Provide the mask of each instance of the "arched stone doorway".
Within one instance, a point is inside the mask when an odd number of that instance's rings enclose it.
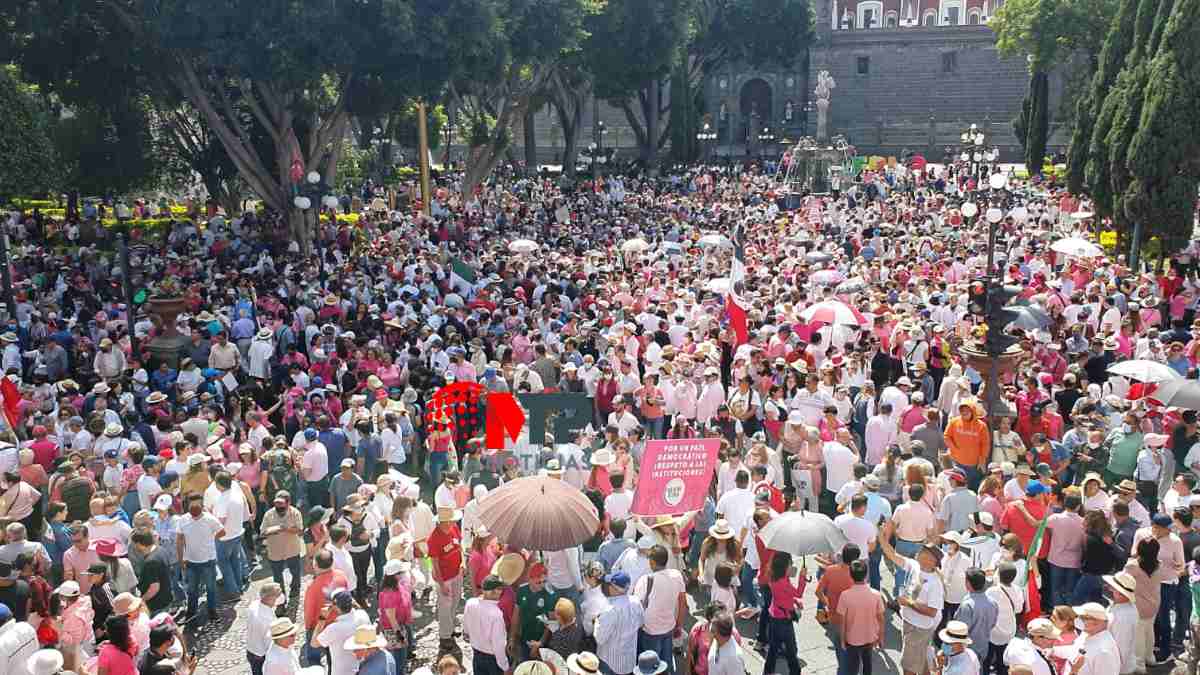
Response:
[[[738,140],[742,142],[752,143],[751,135],[756,133],[759,128],[770,123],[772,119],[773,103],[773,92],[771,86],[764,80],[760,78],[753,78],[743,84],[740,94],[740,132]]]

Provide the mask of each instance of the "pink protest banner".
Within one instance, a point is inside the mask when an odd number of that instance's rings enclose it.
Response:
[[[630,512],[634,514],[645,516],[676,514],[703,508],[705,498],[716,466],[721,439],[673,439],[648,441],[644,450],[638,482]]]

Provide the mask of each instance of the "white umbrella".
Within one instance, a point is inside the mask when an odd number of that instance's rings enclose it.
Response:
[[[713,233],[701,236],[697,242],[698,245],[704,248],[713,247],[723,247],[731,245],[731,243],[724,235]]]
[[[508,249],[513,253],[526,254],[539,250],[539,247],[537,243],[528,239],[518,239],[513,241],[508,245]]]
[[[721,294],[729,291],[730,283],[730,279],[723,277],[710,279],[706,284],[705,289],[710,292]]]
[[[845,280],[845,275],[841,272],[837,270],[830,270],[820,270],[811,274],[809,278],[812,283],[827,285],[837,284]]]
[[[1178,373],[1164,363],[1143,359],[1137,359],[1115,363],[1108,368],[1107,372],[1141,382],[1148,383],[1161,382],[1178,378]]]
[[[1083,220],[1094,217],[1094,212],[1084,211],[1080,210],[1070,214],[1073,219],[1078,220]]]
[[[1159,402],[1164,406],[1196,410],[1200,409],[1200,381],[1185,379],[1176,374],[1174,378],[1157,383],[1156,387],[1147,396]]]
[[[847,542],[846,538],[829,517],[816,512],[806,511],[790,511],[772,519],[762,530],[759,535],[766,547],[773,550],[786,552],[794,556],[825,554],[841,551]]]
[[[1100,257],[1104,255],[1104,251],[1097,245],[1084,239],[1072,237],[1058,240],[1052,243],[1050,248],[1057,252],[1072,256],[1085,258]]]
[[[662,242],[660,249],[664,255],[674,256],[683,255],[683,248],[679,243],[673,242]]]
[[[638,253],[646,250],[650,248],[650,244],[643,239],[639,238],[634,238],[624,242],[621,247],[622,252],[627,253]]]

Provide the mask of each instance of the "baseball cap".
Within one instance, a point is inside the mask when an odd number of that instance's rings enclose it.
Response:
[[[1154,515],[1151,520],[1152,525],[1167,528],[1171,526],[1173,521],[1170,515],[1160,513]]]
[[[1027,496],[1038,496],[1047,493],[1049,490],[1044,484],[1037,480],[1033,480],[1028,483],[1025,490]]]
[[[609,574],[604,577],[604,582],[615,587],[623,589],[628,589],[630,582],[630,577],[625,572],[615,572]]]

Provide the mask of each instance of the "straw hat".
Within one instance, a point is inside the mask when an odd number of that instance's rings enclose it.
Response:
[[[456,522],[462,519],[463,515],[461,511],[452,507],[448,507],[438,506],[437,521],[440,523]]]
[[[288,617],[282,617],[274,620],[270,626],[270,634],[273,641],[280,640],[297,634],[301,628]]]
[[[727,540],[733,538],[734,534],[726,519],[722,518],[716,520],[709,530],[709,536],[717,540]]]
[[[587,651],[569,655],[566,661],[568,670],[581,675],[596,675],[600,669],[600,663],[598,657],[594,654]]]
[[[127,592],[119,594],[115,597],[112,603],[112,610],[115,615],[127,615],[138,609],[141,605],[142,601],[136,596]]]
[[[520,578],[524,572],[526,564],[524,557],[517,553],[506,553],[499,558],[493,565],[490,573],[500,578],[505,584],[510,585]]]
[[[669,515],[658,515],[651,525],[651,529],[655,529],[666,526],[672,526],[676,524],[675,518]]]
[[[1061,633],[1049,619],[1039,617],[1029,622],[1027,629],[1027,633],[1032,637],[1038,637],[1055,640],[1059,639]]]
[[[1137,583],[1136,579],[1126,572],[1120,572],[1114,575],[1105,575],[1102,577],[1105,582],[1116,591],[1120,593],[1129,601],[1135,601],[1135,594]]]
[[[387,640],[383,636],[379,634],[375,626],[370,624],[356,628],[354,634],[343,643],[343,648],[348,651],[361,650],[377,648],[383,648],[387,646]]]
[[[592,453],[590,460],[590,465],[598,467],[605,467],[610,465],[615,461],[615,457],[612,452],[612,451],[607,448],[601,448]]]
[[[938,634],[943,643],[970,645],[973,642],[969,636],[969,627],[966,623],[959,621],[950,621],[942,631]]]
[[[554,675],[553,671],[547,663],[539,660],[530,660],[522,663],[513,670],[513,675]]]
[[[1108,621],[1108,616],[1105,607],[1095,602],[1090,602],[1083,605],[1072,607],[1078,617],[1085,619],[1099,620]]]

